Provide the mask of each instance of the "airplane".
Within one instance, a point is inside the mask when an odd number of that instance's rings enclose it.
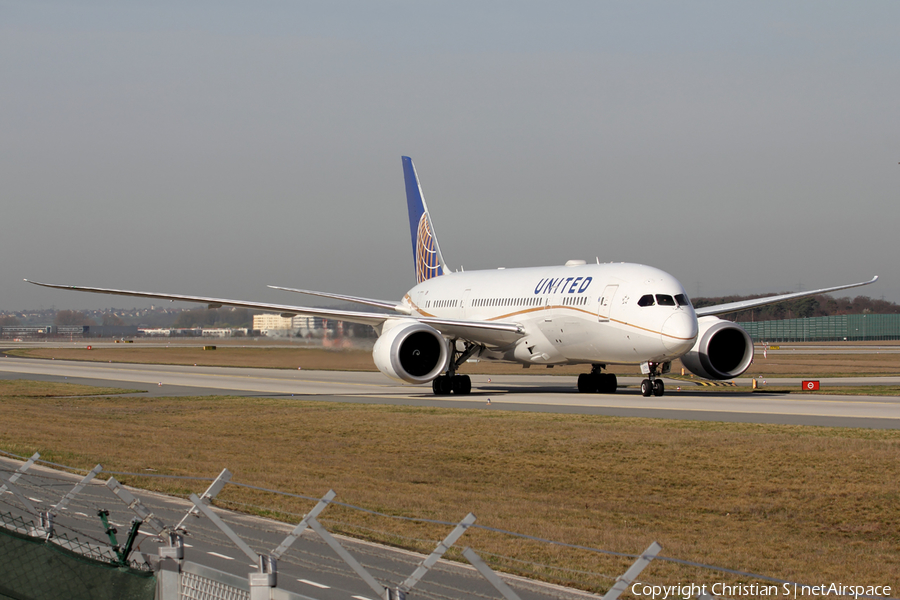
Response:
[[[615,374],[604,371],[610,365],[638,365],[645,376],[640,387],[643,396],[663,396],[665,388],[662,378],[677,358],[694,374],[712,380],[734,379],[749,367],[754,357],[753,341],[738,324],[721,319],[721,315],[788,300],[867,285],[877,281],[877,276],[865,282],[697,308],[693,307],[681,283],[670,274],[650,266],[628,263],[592,263],[572,259],[563,265],[469,271],[449,269],[443,257],[412,159],[402,156],[416,283],[399,302],[278,286],[273,289],[339,300],[379,309],[386,312],[339,310],[174,294],[111,289],[24,281],[46,287],[97,293],[201,303],[211,308],[230,306],[277,312],[284,316],[305,315],[371,325],[379,335],[373,349],[374,364],[387,377],[410,384],[431,384],[435,395],[471,393],[471,378],[458,372],[467,360],[506,361],[528,366],[589,365],[590,371],[577,376],[577,391],[584,393],[614,393],[619,386]]]

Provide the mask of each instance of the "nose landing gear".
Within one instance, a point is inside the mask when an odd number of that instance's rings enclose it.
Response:
[[[668,372],[670,363],[653,363],[651,362],[642,364],[642,371],[648,374],[648,379],[644,379],[641,383],[641,392],[643,397],[655,396],[659,397],[664,395],[665,388],[664,383],[661,379],[654,379],[660,375],[660,366],[662,373]]]
[[[646,379],[641,382],[641,392],[644,397],[655,396],[662,396],[664,393],[664,382],[660,379]]]

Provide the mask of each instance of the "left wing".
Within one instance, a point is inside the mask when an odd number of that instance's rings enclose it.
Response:
[[[306,315],[369,325],[377,327],[390,319],[414,319],[432,326],[447,337],[459,337],[469,340],[490,345],[500,345],[511,342],[524,334],[523,326],[516,323],[470,321],[366,312],[296,306],[186,295],[100,288],[36,282],[25,279],[26,282],[45,287],[66,290],[177,301],[193,302],[205,304],[210,308],[218,308],[222,306],[231,306],[264,311],[279,312],[282,316],[299,315]],[[351,298],[327,294],[315,294],[330,297],[347,299]]]
[[[734,302],[699,308],[695,308],[695,314],[699,317],[725,314],[749,309],[793,299],[827,293],[872,284],[878,280],[878,276],[874,276],[871,280],[852,284],[810,291],[785,294],[743,301]]]

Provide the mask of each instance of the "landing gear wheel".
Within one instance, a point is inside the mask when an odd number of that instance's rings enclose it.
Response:
[[[598,389],[598,382],[597,377],[593,374],[580,374],[578,377],[577,388],[580,393],[595,393]]]
[[[435,395],[447,395],[451,393],[452,389],[452,381],[450,377],[445,375],[440,375],[432,381],[433,391]]]
[[[652,394],[653,390],[653,383],[648,379],[646,379],[641,382],[641,392],[643,397],[648,397]]]
[[[660,379],[656,379],[652,381],[652,392],[654,396],[664,396],[664,382]]]
[[[466,375],[462,376],[457,375],[451,378],[452,386],[452,393],[459,395],[468,395],[471,391],[471,381],[470,377]]]
[[[607,373],[604,378],[605,380],[605,384],[603,387],[603,392],[611,394],[616,392],[617,388],[617,379],[616,375],[611,373]]]

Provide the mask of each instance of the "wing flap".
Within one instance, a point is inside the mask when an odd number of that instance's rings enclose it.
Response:
[[[433,327],[446,337],[453,338],[459,338],[484,344],[488,346],[503,346],[514,342],[525,334],[522,325],[512,323],[477,321],[468,321],[441,319],[426,317],[418,317],[417,320]]]
[[[356,303],[371,306],[404,314],[409,314],[410,310],[400,303],[382,300],[316,291],[270,285],[266,287],[273,289],[297,293]]]

